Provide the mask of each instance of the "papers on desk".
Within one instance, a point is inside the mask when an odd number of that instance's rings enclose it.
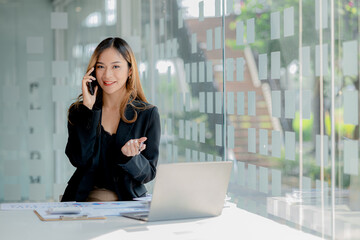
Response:
[[[150,195],[148,195],[144,197],[133,198],[133,200],[139,201],[150,202],[151,202],[152,196],[153,195],[148,194]]]
[[[5,203],[0,205],[0,210],[35,210],[37,215],[40,219],[44,221],[59,220],[74,220],[97,219],[105,219],[106,216],[118,216],[122,213],[127,212],[140,212],[148,210],[148,205],[143,201],[120,201],[116,202],[60,202],[38,203]],[[75,214],[70,210],[76,209],[80,207],[81,211]],[[59,210],[59,208],[63,212],[55,212]]]
[[[39,217],[40,220],[45,221],[50,221],[69,220],[91,220],[102,219],[106,219],[106,217],[102,215],[97,215],[97,214],[90,211],[81,211],[80,213],[74,214],[67,214],[61,213],[63,214],[58,213],[54,214],[52,213],[48,210],[40,209],[36,209],[38,210],[34,210],[35,214]]]
[[[24,210],[43,209],[43,208],[46,209],[56,207],[72,207],[74,202],[42,202],[38,203],[4,203],[0,204],[0,210],[6,210],[4,211],[13,210]]]

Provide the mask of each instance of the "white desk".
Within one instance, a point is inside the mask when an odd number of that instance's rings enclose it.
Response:
[[[224,209],[222,215],[217,217],[209,218],[156,222],[149,223],[120,217],[109,217],[105,220],[86,220],[68,221],[42,222],[31,210],[11,211],[0,211],[0,239],[34,239],[39,240],[44,239],[48,240],[91,239],[124,239],[128,240],[137,239],[141,239],[145,240],[152,239],[160,240],[165,239],[177,239],[181,240],[194,239],[214,240],[239,239],[304,239],[308,240],[313,239],[321,239],[312,235],[302,232],[281,224],[238,208],[234,204]]]

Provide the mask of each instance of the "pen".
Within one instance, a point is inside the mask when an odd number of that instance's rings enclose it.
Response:
[[[88,215],[82,215],[80,216],[71,216],[73,217],[67,216],[61,216],[59,217],[61,221],[62,220],[84,220],[88,219]]]
[[[141,142],[139,146],[139,154],[140,154],[142,146],[143,146],[143,142]]]

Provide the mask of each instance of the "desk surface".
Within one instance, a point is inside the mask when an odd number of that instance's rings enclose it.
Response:
[[[217,239],[284,239],[321,239],[314,236],[275,222],[265,218],[238,208],[233,204],[229,207],[225,208],[220,216],[211,218],[192,219],[171,221],[155,222],[148,223],[121,217],[109,217],[105,220],[86,220],[70,221],[42,222],[31,210],[11,211],[0,211],[0,227],[1,239],[35,239],[39,240],[44,239],[62,239],[125,239],[129,240],[134,239],[177,239],[181,240],[194,239]]]

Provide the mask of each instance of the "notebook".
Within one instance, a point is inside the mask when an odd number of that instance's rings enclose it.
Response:
[[[203,162],[163,164],[158,166],[151,203],[149,209],[143,212],[123,213],[120,215],[131,218],[146,221],[156,221],[195,218],[217,216],[221,214],[223,207],[231,172],[232,164],[231,160],[222,162]]]

